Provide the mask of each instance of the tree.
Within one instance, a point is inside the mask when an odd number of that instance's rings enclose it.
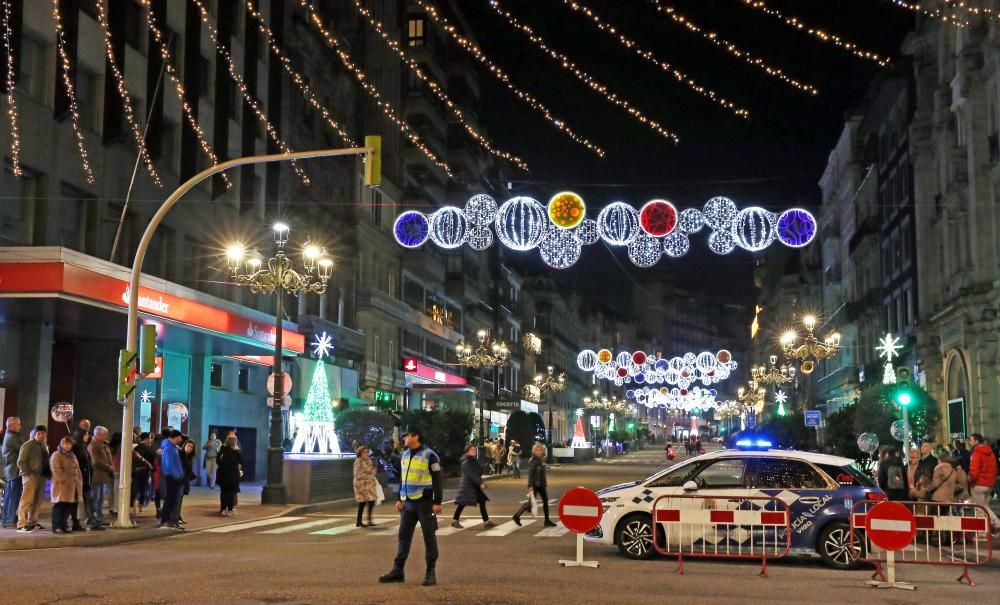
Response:
[[[782,416],[773,416],[758,427],[757,431],[761,434],[767,436],[776,447],[781,447],[807,450],[815,447],[815,430],[805,426],[803,416],[795,413]]]
[[[902,417],[902,410],[896,402],[892,401],[892,396],[896,389],[895,385],[876,384],[866,388],[856,405],[854,427],[857,434],[868,432],[874,433],[878,436],[880,444],[892,444],[898,442],[891,436],[890,429],[891,424]],[[907,408],[914,440],[926,436],[934,437],[935,430],[941,418],[939,409],[935,400],[923,389],[914,384],[907,390],[911,395],[912,401]]]
[[[855,428],[855,417],[857,409],[857,404],[851,404],[843,407],[826,418],[826,427],[824,431],[825,445],[829,446],[838,455],[858,460],[862,453],[857,444],[857,438],[858,434]]]
[[[463,454],[472,434],[474,426],[474,419],[470,410],[449,408],[442,410],[408,410],[402,413],[404,427],[410,425],[418,426],[424,431],[423,441],[439,455],[443,462],[457,462]]]
[[[522,456],[527,457],[530,453],[531,448],[536,441],[545,442],[545,430],[544,423],[538,413],[529,413],[519,410],[512,413],[507,423],[506,432],[506,438],[514,440],[521,444]]]
[[[388,413],[360,408],[346,410],[338,414],[336,422],[336,429],[342,443],[352,445],[356,443],[378,449],[392,435],[393,419]]]

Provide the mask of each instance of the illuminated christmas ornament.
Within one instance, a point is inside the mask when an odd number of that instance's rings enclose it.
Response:
[[[468,224],[464,214],[459,208],[448,206],[441,208],[432,214],[429,221],[430,225],[430,239],[441,248],[452,249],[460,247],[464,243]]]
[[[625,368],[618,368],[617,372],[617,376],[620,378],[624,378],[628,376],[628,370]]]
[[[678,226],[681,231],[687,234],[692,234],[701,231],[705,224],[705,217],[699,209],[689,208],[682,211],[679,215],[678,222]]]
[[[665,254],[673,258],[678,258],[686,254],[690,248],[690,241],[686,234],[682,231],[678,230],[666,235],[663,240],[663,249]]]
[[[640,365],[646,363],[647,358],[646,354],[642,351],[637,351],[632,354],[632,360],[634,364]]]
[[[472,226],[468,231],[466,238],[466,243],[475,250],[480,251],[488,249],[492,245],[494,237],[492,232],[488,227],[482,226]]]
[[[598,355],[593,351],[588,349],[580,352],[577,358],[578,367],[585,372],[589,372],[594,370],[598,363]]]
[[[736,246],[736,241],[732,234],[727,231],[713,231],[708,238],[708,247],[717,254],[722,255],[728,254],[734,250]]]
[[[535,248],[544,233],[547,220],[544,206],[538,201],[528,197],[515,197],[502,204],[498,210],[495,224],[497,235],[502,243],[510,249],[518,251],[526,251]]]
[[[485,194],[478,194],[471,197],[467,202],[464,209],[464,213],[470,224],[477,226],[484,227],[488,226],[495,220],[498,209],[497,203],[493,197]]]
[[[597,352],[598,357],[598,361],[603,364],[609,363],[612,359],[613,355],[611,351],[607,349],[603,349]]]
[[[749,207],[740,211],[735,220],[732,227],[732,232],[738,245],[746,250],[755,252],[763,250],[771,244],[777,236],[776,223],[776,215],[762,208],[756,207]]]
[[[626,351],[621,351],[616,357],[616,361],[619,366],[626,367],[633,365],[632,358],[630,353]]]
[[[702,352],[697,357],[695,363],[696,368],[706,373],[714,370],[718,362],[716,358],[712,353],[706,352]]]
[[[399,215],[394,223],[393,232],[396,241],[402,246],[408,248],[416,248],[425,243],[429,236],[429,222],[425,215],[417,211],[406,211]]]
[[[646,203],[639,212],[641,228],[648,234],[654,237],[662,237],[672,232],[677,224],[678,216],[676,209],[671,203],[665,200],[655,199]]]
[[[777,223],[777,238],[787,246],[797,248],[809,244],[816,235],[817,223],[812,214],[802,209],[794,208],[784,211],[779,217]]]
[[[588,245],[596,243],[600,238],[596,221],[589,219],[584,219],[573,231],[574,236],[581,244]]]
[[[641,233],[636,235],[632,241],[627,245],[627,254],[632,263],[641,268],[648,268],[652,267],[662,258],[663,250],[659,240],[645,233]]]
[[[739,211],[737,205],[729,198],[718,196],[710,199],[704,206],[703,212],[705,223],[714,229],[718,230],[727,231],[731,229]]]
[[[631,206],[623,202],[613,202],[601,210],[597,219],[598,231],[601,238],[610,245],[625,246],[634,238],[639,229],[639,221],[638,212]]]
[[[564,229],[549,229],[543,236],[538,245],[542,260],[548,265],[556,269],[565,269],[576,263],[580,258],[582,246],[573,236],[572,232]]]
[[[732,359],[732,355],[730,351],[724,349],[720,350],[716,353],[716,358],[719,363],[724,364],[728,364]]]
[[[583,199],[578,194],[567,191],[555,194],[550,200],[548,206],[548,214],[549,218],[554,225],[563,229],[571,229],[579,225],[586,217],[586,207]]]

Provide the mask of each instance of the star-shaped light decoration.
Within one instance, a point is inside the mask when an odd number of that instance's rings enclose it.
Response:
[[[320,334],[316,334],[314,340],[311,344],[313,351],[313,355],[318,359],[322,359],[329,356],[334,347],[332,343],[332,337],[326,331]]]
[[[891,333],[887,333],[879,342],[881,343],[875,348],[879,352],[879,356],[885,358],[887,362],[891,362],[893,358],[899,356],[899,353],[903,346],[904,345],[898,344],[901,338],[893,337]]]
[[[787,400],[787,394],[783,391],[778,391],[775,395],[775,402],[779,404],[784,404]]]
[[[149,389],[144,389],[140,395],[140,403],[144,405],[151,404],[152,400],[154,397],[154,393],[148,390]]]

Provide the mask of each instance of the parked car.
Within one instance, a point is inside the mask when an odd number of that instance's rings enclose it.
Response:
[[[585,536],[587,540],[607,545],[617,545],[621,554],[632,559],[647,559],[655,554],[652,539],[651,507],[657,497],[690,494],[731,498],[754,496],[773,496],[787,502],[790,513],[791,541],[790,555],[819,556],[830,568],[847,569],[856,565],[863,536],[857,535],[853,546],[850,537],[850,512],[855,502],[862,500],[884,500],[885,496],[851,459],[791,450],[746,451],[729,449],[708,453],[665,468],[642,480],[610,486],[597,492],[605,509],[600,525]],[[782,527],[777,537],[784,541],[786,529]],[[660,527],[659,543],[663,544],[663,531]]]

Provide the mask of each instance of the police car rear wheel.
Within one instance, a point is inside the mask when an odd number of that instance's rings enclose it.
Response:
[[[652,529],[650,516],[645,514],[632,514],[623,519],[617,530],[616,542],[621,554],[631,559],[641,560],[650,558],[654,552],[652,540]]]
[[[847,524],[839,523],[834,523],[825,527],[820,535],[817,549],[824,563],[829,566],[836,569],[851,569],[859,566],[859,559],[863,556],[862,549],[864,544],[863,536],[860,532],[856,533],[852,545],[850,533],[850,528]]]

